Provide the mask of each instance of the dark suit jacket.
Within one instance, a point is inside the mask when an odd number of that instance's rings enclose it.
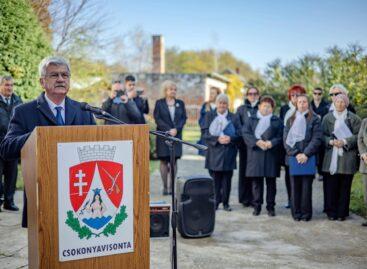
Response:
[[[182,140],[182,131],[187,119],[186,111],[184,101],[177,99],[175,101],[175,110],[174,121],[172,121],[170,115],[168,106],[164,97],[161,99],[157,100],[155,106],[153,115],[157,126],[157,130],[165,132],[173,128],[177,129],[177,133],[176,137]],[[165,143],[164,139],[157,137],[156,144],[157,154],[158,158],[164,158],[169,157],[169,151],[168,147]],[[182,144],[176,143],[175,150],[175,157],[182,157]]]
[[[270,126],[264,133],[261,138],[266,141],[271,141],[273,148],[264,151],[255,144],[258,140],[255,136],[255,131],[258,124],[259,120],[256,116],[252,116],[245,123],[242,130],[243,134],[243,139],[247,146],[247,160],[246,177],[280,177],[280,160],[279,156],[282,145],[283,122],[276,116],[272,116]]]
[[[235,133],[231,138],[231,142],[225,145],[218,142],[218,136],[214,136],[209,133],[209,128],[213,120],[216,118],[217,114],[216,110],[212,111],[213,112],[208,112],[205,116],[205,121],[203,129],[203,137],[208,145],[208,149],[206,153],[205,168],[215,171],[231,171],[236,169],[236,163],[237,147],[236,145],[240,137]],[[227,120],[234,124],[234,115],[230,111],[227,116]]]
[[[322,100],[317,108],[314,102],[315,101],[311,101],[311,105],[312,109],[316,114],[320,116],[321,120],[323,119],[323,118],[329,111],[330,104],[323,99]]]
[[[10,121],[8,132],[5,137],[0,146],[0,150],[1,156],[5,159],[12,159],[19,158],[21,149],[29,136],[36,126],[56,126],[57,124],[55,116],[50,109],[46,100],[43,92],[37,99],[25,104],[20,105],[15,108],[13,116]],[[93,115],[89,112],[81,110],[80,103],[71,99],[66,96],[65,103],[65,125],[95,125],[95,121]]]

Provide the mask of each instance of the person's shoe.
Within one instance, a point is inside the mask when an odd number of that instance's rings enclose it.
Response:
[[[307,222],[311,220],[311,218],[303,218],[300,220]]]
[[[289,202],[283,206],[285,207],[283,208],[290,209],[290,207],[291,207]]]
[[[223,207],[225,211],[229,211],[228,212],[232,211],[232,208],[228,205],[224,205],[224,207]]]
[[[298,217],[297,217],[293,219],[298,222],[302,219]]]
[[[19,208],[13,203],[11,204],[4,204],[3,208],[7,210],[14,211],[19,211]]]
[[[250,207],[253,205],[249,202],[244,202],[242,203],[243,207]]]
[[[270,209],[269,211],[268,209],[268,215],[269,217],[273,217],[277,214],[275,214],[275,210],[274,209]]]
[[[261,211],[260,209],[254,209],[253,214],[255,216],[259,216]]]
[[[321,182],[322,180],[323,182],[323,175],[318,175],[317,180]]]
[[[345,221],[347,219],[344,217],[340,217],[339,216],[338,221]]]
[[[338,218],[334,217],[329,216],[328,219],[331,221],[336,221],[337,219]]]
[[[361,225],[364,227],[367,227],[367,221],[365,223],[364,221]]]

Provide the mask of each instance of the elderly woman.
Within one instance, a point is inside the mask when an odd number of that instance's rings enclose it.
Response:
[[[241,138],[238,143],[239,155],[239,166],[238,195],[239,203],[246,207],[253,205],[252,186],[251,178],[246,177],[247,156],[247,152],[246,145]],[[242,130],[244,125],[248,120],[251,116],[256,115],[258,108],[258,102],[260,94],[259,90],[255,87],[250,87],[246,93],[244,104],[238,107],[237,111],[235,115],[235,120],[237,131],[238,136],[242,136]]]
[[[211,87],[210,90],[209,100],[204,103],[201,108],[200,112],[200,116],[198,122],[201,130],[204,124],[206,112],[207,113],[215,110],[216,106],[215,105],[216,97],[221,93],[220,89],[215,87]],[[203,140],[203,133],[201,133],[201,136],[199,141],[197,142],[200,144],[205,144]],[[199,155],[205,156],[205,151],[201,150],[199,150]]]
[[[259,109],[256,115],[250,117],[248,121],[245,122],[243,129],[243,138],[247,146],[247,160],[246,177],[251,178],[252,182],[252,190],[254,209],[253,215],[258,216],[260,213],[263,202],[264,182],[264,178],[266,178],[267,193],[266,197],[268,216],[275,216],[276,177],[280,177],[280,164],[279,153],[282,142],[282,138],[283,124],[281,120],[273,114],[275,103],[274,99],[269,96],[265,96],[260,99]]]
[[[229,201],[233,171],[236,167],[236,159],[237,149],[235,144],[238,139],[233,120],[234,120],[234,116],[228,109],[229,100],[227,95],[223,94],[218,94],[216,101],[216,110],[206,114],[203,128],[204,138],[208,146],[208,149],[206,155],[205,166],[214,180],[216,197],[216,209],[222,202],[225,211],[232,211],[231,207],[229,205]]]
[[[317,153],[322,141],[322,132],[320,119],[310,108],[309,102],[306,95],[300,95],[297,97],[296,110],[292,116],[288,120],[285,126],[283,140],[287,155],[286,161],[290,166],[291,162],[291,158],[300,165],[307,164],[309,159],[314,158]],[[301,220],[308,221],[312,218],[312,184],[315,174],[309,174],[310,172],[290,175],[291,191],[291,209],[294,220],[299,221]]]
[[[171,81],[165,81],[162,85],[162,90],[164,98],[157,100],[154,111],[154,117],[158,131],[168,132],[170,135],[182,139],[182,131],[187,119],[185,105],[182,100],[176,99],[177,87],[175,83]],[[169,160],[170,162],[170,152],[168,147],[165,143],[164,139],[157,137],[156,144],[157,155],[160,160],[160,171],[163,183],[163,195],[167,195],[170,194],[170,184],[168,178],[171,169],[174,169],[175,173],[177,172],[177,162],[174,168],[170,167]],[[182,156],[182,145],[177,143],[175,145],[175,156],[176,160]]]
[[[329,108],[329,111],[333,111],[335,108],[334,101],[335,103],[335,97],[339,94],[346,94],[344,95],[348,96],[348,91],[344,86],[343,84],[333,84],[329,90],[329,95],[331,98],[332,103],[331,104]],[[352,105],[350,103],[347,107],[347,110],[355,114],[356,112],[356,111]]]
[[[338,94],[334,99],[334,105],[335,109],[324,117],[322,124],[326,149],[323,164],[323,172],[325,172],[326,188],[326,213],[330,220],[337,220],[344,221],[349,214],[349,208],[351,187],[353,178],[358,169],[358,158],[357,137],[361,124],[361,120],[358,116],[347,110],[349,103],[348,95],[342,94]]]
[[[280,118],[283,122],[284,126],[285,126],[288,120],[296,111],[297,96],[301,95],[302,94],[306,94],[306,91],[304,87],[300,85],[296,84],[292,86],[288,89],[288,91],[287,95],[289,100],[288,104],[284,105],[280,108]],[[290,183],[289,168],[286,164],[285,161],[285,157],[286,153],[283,147],[281,151],[282,161],[282,166],[284,166],[285,170],[285,181],[287,192],[288,198],[288,202],[285,206],[286,208],[290,208],[291,192]]]
[[[367,119],[363,119],[360,130],[358,134],[358,147],[360,155],[360,166],[359,170],[362,175],[365,187],[364,194],[364,198],[366,206],[367,206]],[[362,226],[367,227],[367,221],[363,223],[362,222]]]

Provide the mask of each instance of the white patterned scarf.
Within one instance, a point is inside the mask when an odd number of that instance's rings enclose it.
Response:
[[[302,113],[298,111],[296,113],[296,117],[288,133],[286,140],[286,144],[293,148],[296,143],[301,141],[305,139],[306,131],[307,124],[305,116],[309,111],[308,110]]]
[[[259,120],[259,121],[255,129],[255,136],[257,139],[261,139],[261,137],[266,130],[270,127],[271,122],[271,118],[273,115],[272,113],[266,116],[264,116],[259,112],[261,111],[257,111],[257,117]]]
[[[227,111],[222,114],[221,114],[217,112],[217,115],[210,125],[209,129],[209,133],[213,136],[219,136],[223,135],[223,132],[226,127],[228,124],[229,123],[227,119],[228,111],[227,109]]]
[[[286,124],[289,118],[295,113],[296,109],[296,107],[291,103],[293,102],[289,101],[288,106],[289,106],[289,110],[287,110],[287,111],[284,118],[284,126],[286,126]]]
[[[338,140],[340,140],[348,138],[352,136],[353,135],[351,131],[347,125],[346,125],[345,121],[347,117],[347,109],[346,109],[342,112],[338,112],[335,110],[333,110],[333,114],[336,120],[334,125],[334,129],[333,133]],[[329,170],[330,170],[330,174],[333,175],[337,172],[338,164],[338,156],[342,157],[343,155],[343,148],[339,148],[335,146],[333,146],[332,156],[330,165]]]

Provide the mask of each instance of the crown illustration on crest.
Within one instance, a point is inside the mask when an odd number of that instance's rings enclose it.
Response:
[[[98,160],[113,160],[115,155],[116,147],[114,146],[102,145],[104,146],[98,145],[94,145],[92,146],[88,146],[78,147],[77,149],[80,162],[84,162]]]

